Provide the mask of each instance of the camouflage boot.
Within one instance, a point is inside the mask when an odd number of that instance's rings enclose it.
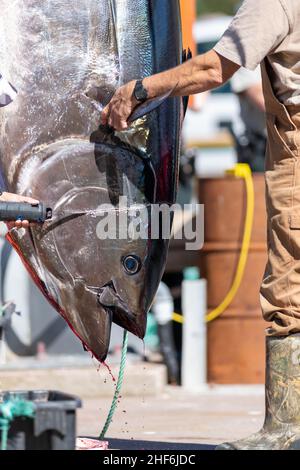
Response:
[[[265,423],[261,431],[245,439],[232,443],[227,443],[219,445],[216,449],[219,450],[300,450],[300,333],[286,337],[267,337],[266,389],[266,414]]]

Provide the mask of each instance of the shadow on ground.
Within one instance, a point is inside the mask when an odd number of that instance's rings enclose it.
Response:
[[[205,450],[214,450],[215,446],[209,445],[198,444],[180,443],[169,443],[163,442],[143,441],[132,440],[114,439],[108,439],[109,443],[109,449],[128,450],[150,450],[154,451],[159,450],[172,450],[176,451],[185,450],[192,450],[196,451]]]

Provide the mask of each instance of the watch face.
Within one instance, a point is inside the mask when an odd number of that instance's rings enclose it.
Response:
[[[134,92],[135,97],[137,100],[142,102],[147,100],[148,96],[147,91],[144,87],[142,81],[137,81]]]

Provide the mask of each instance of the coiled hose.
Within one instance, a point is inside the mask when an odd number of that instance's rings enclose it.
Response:
[[[237,164],[233,169],[226,172],[228,175],[232,175],[238,178],[243,178],[245,182],[247,199],[247,205],[243,237],[240,255],[235,275],[232,285],[226,296],[219,306],[210,312],[207,313],[206,318],[207,323],[212,321],[220,317],[233,301],[239,289],[244,275],[249,252],[252,232],[254,215],[255,199],[253,180],[251,168],[248,164]],[[173,313],[173,321],[183,324],[184,322],[184,317],[177,313]]]

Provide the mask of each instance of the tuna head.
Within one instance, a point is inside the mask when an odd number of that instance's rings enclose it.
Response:
[[[53,208],[53,218],[42,226],[30,227],[30,238],[16,231],[11,235],[24,253],[30,253],[26,266],[41,280],[40,285],[87,348],[101,361],[105,358],[109,345],[111,321],[113,321],[139,337],[145,337],[146,317],[160,280],[167,253],[167,242],[151,239],[151,210],[154,194],[154,175],[147,161],[133,148],[102,132],[97,132],[96,137],[97,142],[71,139],[55,143],[42,150],[31,159],[37,164],[38,171],[31,171],[30,188],[37,198],[44,200]]]
[[[53,209],[54,219],[25,233],[14,231],[8,237],[20,254],[33,279],[89,350],[101,361],[107,354],[112,320],[142,338],[145,332],[146,316],[161,277],[166,258],[168,241],[149,238],[152,223],[131,212],[140,207],[145,216],[153,202],[172,204],[175,200],[178,175],[178,153],[181,116],[179,99],[172,98],[121,135],[119,140],[104,129],[97,131],[101,111],[119,85],[177,66],[181,59],[180,11],[178,1],[138,0],[87,0],[70,4],[67,0],[44,1],[0,0],[1,11],[6,11],[0,18],[0,72],[18,89],[18,96],[9,106],[0,109],[0,156],[3,179],[9,191],[35,197]],[[107,205],[112,219],[118,218],[116,232],[110,227],[108,237],[103,236],[103,205]],[[134,228],[141,218],[145,236],[138,237]],[[131,227],[128,236],[117,236],[126,227]]]

